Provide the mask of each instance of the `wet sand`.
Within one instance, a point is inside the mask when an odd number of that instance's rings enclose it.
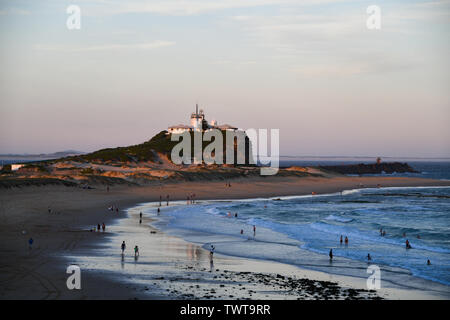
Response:
[[[233,180],[231,188],[225,187],[225,182],[190,182],[142,187],[112,187],[108,193],[104,187],[88,190],[70,187],[54,186],[17,188],[0,190],[0,299],[159,299],[190,298],[187,294],[199,293],[194,298],[206,298],[205,294],[218,298],[286,299],[307,298],[335,298],[356,297],[356,293],[344,290],[351,288],[365,289],[365,281],[304,270],[277,263],[216,255],[214,272],[210,272],[208,252],[197,246],[155,230],[150,230],[146,223],[140,226],[133,225],[130,234],[139,234],[134,228],[138,227],[151,240],[142,247],[140,260],[134,261],[131,250],[122,263],[119,252],[110,254],[107,245],[123,232],[122,223],[137,223],[134,217],[128,218],[124,210],[144,202],[158,201],[160,196],[169,194],[171,200],[185,200],[187,194],[195,193],[197,199],[224,199],[266,197],[336,192],[356,188],[361,184],[366,187],[385,186],[410,186],[449,185],[449,181],[409,178],[353,177],[331,178],[310,178],[280,179],[268,178]],[[82,290],[68,290],[66,286],[66,267],[82,255],[93,257],[94,261],[96,256],[110,257],[111,271],[107,265],[101,268],[82,266]],[[307,288],[320,287],[306,281],[298,294],[291,287],[303,277],[312,281],[326,281],[337,282],[340,288],[338,293],[308,292]],[[376,293],[385,298],[437,298],[429,293],[396,290]],[[134,267],[136,271],[143,267],[152,269],[147,282],[133,281]],[[107,227],[105,233],[87,231],[95,225],[104,221]],[[117,276],[116,267],[120,269],[122,265],[131,272]],[[119,213],[112,212],[107,209],[112,203],[120,208]],[[31,236],[34,240],[33,248],[29,250],[27,242]],[[369,297],[372,293],[358,292],[360,296]],[[271,289],[261,283],[268,282]],[[284,294],[288,290],[296,294]],[[277,273],[286,278],[276,277]],[[321,284],[329,287],[333,284]]]

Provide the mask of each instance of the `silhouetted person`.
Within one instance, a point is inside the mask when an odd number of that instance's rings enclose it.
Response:
[[[334,259],[333,258],[333,253],[332,249],[330,249],[329,254],[330,260]]]

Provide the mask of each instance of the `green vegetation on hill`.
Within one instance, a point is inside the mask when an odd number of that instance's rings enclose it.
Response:
[[[101,162],[112,161],[123,162],[156,161],[156,151],[165,154],[169,154],[173,146],[178,143],[170,141],[170,136],[166,134],[166,131],[162,131],[149,140],[141,144],[125,147],[109,148],[96,151],[88,154],[60,159],[63,160],[85,161],[90,162]]]
[[[167,131],[162,131],[148,141],[141,144],[125,147],[109,148],[100,150],[87,154],[59,159],[55,161],[67,161],[69,160],[85,162],[98,162],[102,163],[109,162],[144,162],[149,161],[154,162],[158,161],[157,153],[165,154],[170,160],[170,158],[173,147],[179,143],[178,141],[171,141],[171,135],[167,134]],[[246,138],[245,147],[245,158],[248,166],[248,164],[250,145],[248,138]],[[226,132],[223,130],[223,148],[224,162],[225,164],[226,146]],[[191,158],[193,158],[194,144],[194,133],[191,133]],[[212,142],[203,140],[202,145],[203,149]],[[235,142],[235,159],[237,159],[237,146]]]

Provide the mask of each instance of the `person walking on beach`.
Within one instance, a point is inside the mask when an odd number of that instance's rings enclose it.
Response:
[[[167,202],[167,206],[169,206],[169,195],[166,196]]]
[[[330,262],[333,258],[333,252],[331,248],[329,252]]]
[[[105,232],[106,227],[104,222],[103,224],[102,222],[102,231]]]
[[[160,194],[159,201],[159,205],[161,208],[162,197]]]
[[[210,250],[210,262],[213,262],[213,256],[215,248],[211,243]]]
[[[139,224],[142,224],[142,218],[141,219],[140,217]]]
[[[135,258],[139,257],[139,249],[137,245],[136,245],[134,249],[135,253]]]
[[[34,241],[33,238],[30,237],[29,241],[28,239],[29,249],[32,249],[32,245]]]
[[[123,255],[126,248],[126,245],[124,240],[121,245],[122,255]]]
[[[142,212],[140,212],[140,217],[142,220]]]

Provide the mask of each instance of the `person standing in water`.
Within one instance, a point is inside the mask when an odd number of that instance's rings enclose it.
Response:
[[[407,239],[405,243],[406,249],[411,249],[412,248],[408,239]]]
[[[126,245],[124,240],[121,245],[122,255],[123,255],[126,248]]]
[[[333,252],[331,248],[329,252],[330,262],[333,258]]]
[[[429,259],[427,261],[427,265],[431,265],[431,263]]]
[[[345,238],[345,245],[348,245],[348,240],[349,242],[347,235]]]
[[[343,241],[343,237],[341,234],[340,239],[340,243],[342,246]]]
[[[257,226],[253,225],[253,229],[254,237],[256,236],[256,227]]]
[[[158,208],[157,210],[157,214],[159,217],[160,213],[160,208]]]
[[[370,254],[370,252],[367,256],[368,261],[371,261],[372,260]]]

